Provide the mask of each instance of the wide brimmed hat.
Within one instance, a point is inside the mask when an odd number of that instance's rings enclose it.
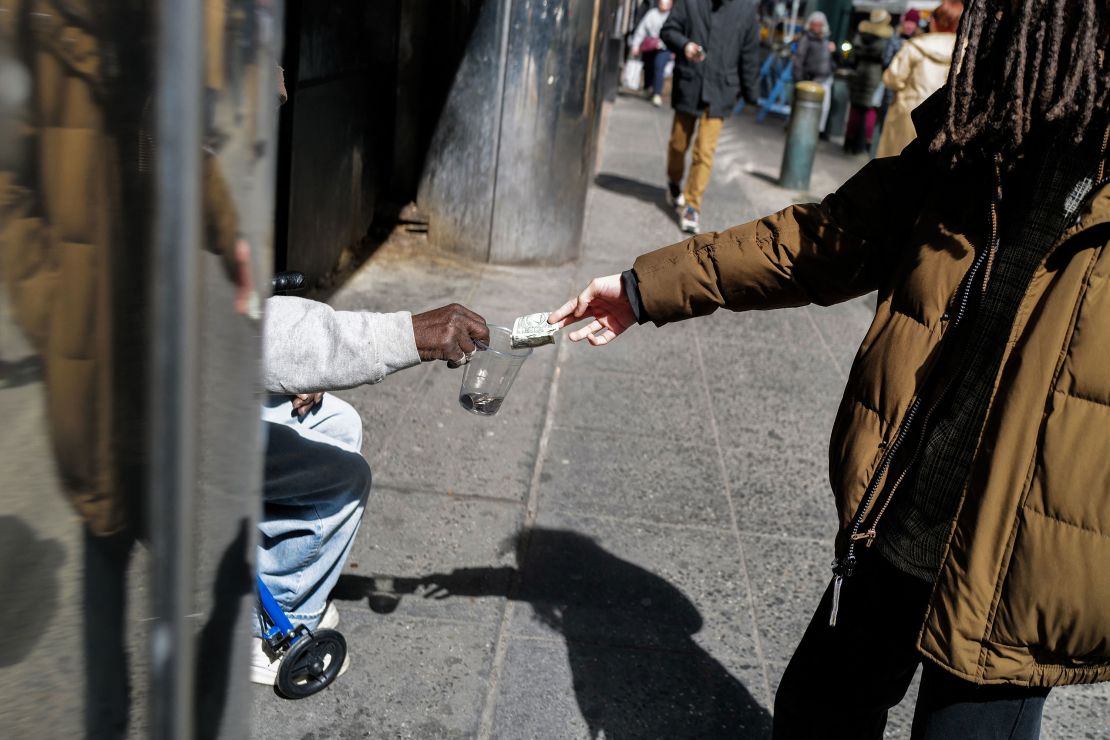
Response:
[[[859,32],[873,35],[882,38],[889,38],[893,36],[894,29],[891,25],[891,16],[886,10],[880,9],[873,9],[870,14],[869,20],[860,23],[858,28]]]

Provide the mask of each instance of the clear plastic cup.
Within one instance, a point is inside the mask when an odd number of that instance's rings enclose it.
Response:
[[[479,415],[492,416],[498,412],[513,383],[519,369],[532,352],[532,348],[511,349],[511,331],[504,327],[489,325],[490,339],[488,345],[475,341],[478,349],[464,369],[459,398],[460,405],[466,410]]]

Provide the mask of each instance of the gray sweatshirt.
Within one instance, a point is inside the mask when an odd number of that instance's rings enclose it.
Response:
[[[263,335],[263,377],[265,389],[270,392],[290,394],[338,390],[379,382],[392,373],[420,363],[409,312],[377,313],[354,311],[336,311],[325,303],[289,296],[275,296],[266,300]]]

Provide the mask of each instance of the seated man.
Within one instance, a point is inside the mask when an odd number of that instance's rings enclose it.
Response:
[[[388,375],[424,361],[445,360],[452,366],[464,364],[475,350],[474,339],[488,341],[488,330],[482,317],[456,304],[419,314],[336,311],[324,303],[280,295],[267,300],[263,339],[264,386],[271,394],[263,409],[266,437],[263,514],[259,523],[258,574],[291,620],[313,629],[334,628],[339,614],[327,600],[349,553],[364,512],[372,474],[361,454],[362,423],[355,409],[335,396],[321,392],[378,383]],[[274,685],[280,661],[270,653],[263,639],[256,639],[252,659],[252,682]]]

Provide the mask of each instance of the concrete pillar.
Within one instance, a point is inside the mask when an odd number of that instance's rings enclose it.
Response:
[[[616,0],[501,0],[485,3],[434,134],[416,202],[429,219],[428,239],[439,248],[477,260],[499,263],[561,263],[578,257],[586,192],[591,179],[605,75],[601,74],[609,48],[607,23]]]

